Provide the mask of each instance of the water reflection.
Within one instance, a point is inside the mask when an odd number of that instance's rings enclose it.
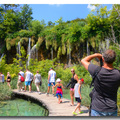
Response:
[[[0,116],[48,116],[48,111],[44,108],[38,105],[37,104],[30,101],[28,101],[21,99],[15,98],[17,99],[6,101],[2,102],[4,103],[1,102],[0,109]]]

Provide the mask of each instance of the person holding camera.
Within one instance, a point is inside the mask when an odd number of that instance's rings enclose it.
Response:
[[[120,85],[120,72],[116,69],[114,69],[113,64],[114,60],[115,62],[116,55],[115,51],[109,49],[104,52],[103,55],[99,53],[96,53],[88,56],[82,59],[81,62],[86,69],[87,70],[88,70],[92,77],[94,77],[93,76],[97,69],[99,69],[99,66],[95,65],[90,63],[91,60],[95,58],[102,59],[103,65],[100,69],[94,80],[94,91],[92,91],[92,95],[91,96],[92,100],[91,105],[91,116],[117,116],[117,94],[118,88]]]

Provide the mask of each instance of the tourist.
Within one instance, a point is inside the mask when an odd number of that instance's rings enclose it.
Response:
[[[63,95],[63,91],[62,90],[63,86],[60,79],[59,78],[55,81],[58,83],[54,86],[54,88],[57,87],[56,94],[56,95],[58,99],[58,100],[59,105],[62,101],[61,99]]]
[[[42,79],[40,73],[39,75],[39,71],[37,71],[34,77],[34,81],[38,94],[41,94],[39,87],[41,82],[42,82]]]
[[[11,89],[10,81],[11,83],[11,77],[9,72],[7,72],[7,84]]]
[[[1,71],[0,76],[0,83],[4,83],[4,76]]]
[[[32,83],[34,79],[34,76],[32,72],[31,73],[31,82],[30,84],[31,88],[31,92],[32,90]]]
[[[4,82],[4,75],[1,71],[2,81],[3,84]]]
[[[21,69],[19,73],[20,73],[20,76],[21,74],[24,78],[24,73]]]
[[[82,96],[81,95],[81,86],[84,82],[84,79],[82,78],[81,77],[75,85],[74,90],[74,95],[76,102],[77,100],[77,105],[72,113],[75,115],[77,115],[76,111],[78,108],[79,114],[83,113],[83,110],[82,112],[80,108]]]
[[[22,76],[19,72],[18,75],[18,79],[17,86],[18,92],[22,91],[22,87],[21,76]]]
[[[24,77],[24,72],[20,69],[20,72],[19,73],[20,73],[20,75],[22,75]],[[22,85],[22,90],[24,89],[23,85]],[[21,83],[21,84],[23,84]]]
[[[53,87],[55,84],[56,72],[52,69],[54,68],[50,68],[50,70],[48,74],[48,86],[47,95],[49,95],[50,87],[52,84],[52,93],[54,97],[54,87]]]
[[[67,84],[67,88],[71,83],[70,91],[71,103],[71,104],[69,105],[74,106],[74,87],[78,80],[78,78],[77,74],[76,74],[74,69],[71,69],[72,76],[71,81]]]
[[[31,85],[30,87],[31,81],[31,72],[27,69],[26,68],[25,79],[25,90],[24,91],[26,92],[27,85],[29,87],[29,91],[31,94]]]
[[[81,62],[86,69],[87,70],[88,70],[91,75],[92,76],[93,76],[96,70],[100,68],[100,69],[97,75],[94,80],[94,88],[91,95],[92,100],[91,105],[91,116],[117,116],[117,94],[118,88],[120,85],[120,72],[116,69],[114,69],[113,64],[115,60],[116,56],[116,53],[112,50],[108,49],[110,50],[106,50],[103,54],[97,53],[90,55],[82,59]],[[103,66],[101,67],[90,63],[91,60],[95,58],[98,58],[100,61],[100,58],[103,62]]]

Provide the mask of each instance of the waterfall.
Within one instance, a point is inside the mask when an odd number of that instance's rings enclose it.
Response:
[[[29,38],[28,47],[27,51],[28,57],[27,66],[29,66],[29,64],[31,56],[31,43],[30,45],[31,41],[31,38]]]
[[[51,60],[53,60],[53,48],[51,48]]]
[[[17,54],[19,54],[19,58],[18,56],[19,60],[21,55],[20,48],[20,42],[19,40],[17,47]]]
[[[36,58],[38,61],[38,49],[36,49]]]
[[[31,56],[31,58],[36,59],[38,59],[38,50],[36,48],[36,43],[32,48],[30,52]]]
[[[0,63],[4,55],[4,53],[3,53],[0,58]]]
[[[89,44],[87,40],[87,57],[90,53]]]
[[[109,49],[110,40],[109,39],[105,39],[106,41],[106,49]]]
[[[71,64],[71,47],[69,43],[69,61],[68,65],[70,68]]]

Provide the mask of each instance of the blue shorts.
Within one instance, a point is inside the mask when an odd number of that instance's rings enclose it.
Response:
[[[49,82],[48,85],[49,86],[51,86],[52,85],[52,86],[55,85],[55,82]],[[53,83],[53,85],[52,84]]]
[[[117,116],[117,110],[113,112],[102,112],[91,109],[91,116]]]
[[[81,103],[81,99],[76,97],[75,96],[75,100],[79,103]]]
[[[25,81],[25,85],[27,86],[28,84],[30,87],[31,82],[32,81]]]

